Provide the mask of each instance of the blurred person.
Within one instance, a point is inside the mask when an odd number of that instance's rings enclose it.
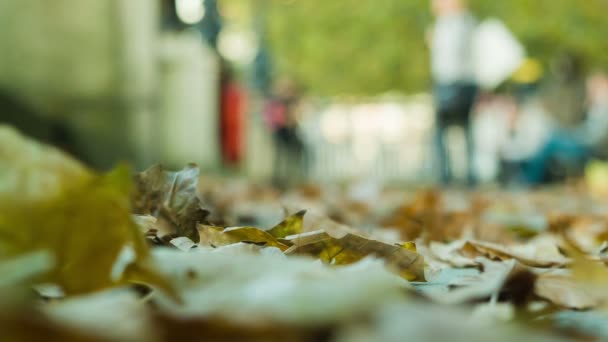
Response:
[[[562,127],[574,128],[585,117],[585,99],[586,95],[585,82],[585,73],[581,57],[575,51],[567,51],[557,54],[550,62],[550,79],[545,85],[544,90],[548,109],[557,120]]]
[[[555,128],[555,124],[539,97],[528,93],[523,97],[509,96],[508,108],[505,119],[507,129],[502,137],[500,153],[501,159],[501,172],[500,179],[504,184],[513,182],[531,184],[537,184],[543,179],[545,169],[544,165],[548,150],[549,142]],[[557,144],[550,147],[557,147]]]
[[[589,76],[586,81],[586,115],[584,121],[575,129],[574,134],[575,138],[588,148],[592,158],[608,159],[608,74],[602,71],[596,71]]]
[[[439,162],[441,181],[445,184],[449,184],[452,180],[452,173],[450,159],[445,139],[445,134],[448,128],[453,125],[462,127],[465,133],[467,156],[467,183],[472,186],[475,182],[473,159],[474,148],[470,114],[477,94],[477,87],[475,82],[472,52],[473,38],[476,26],[476,20],[469,11],[465,0],[431,0],[432,10],[436,17],[436,21],[429,35],[431,55],[431,72],[434,84],[434,97],[436,109],[436,128],[435,143]]]
[[[221,148],[223,162],[225,166],[232,167],[237,167],[240,163],[243,157],[243,150],[244,142],[246,97],[245,92],[236,79],[230,66],[226,62],[222,62],[220,74],[220,126]]]
[[[278,186],[285,186],[295,181],[301,181],[305,174],[305,147],[298,131],[298,125],[297,110],[300,99],[300,95],[294,82],[285,76],[276,81],[274,88],[264,108],[264,119],[273,137],[274,149],[273,182]]]
[[[510,149],[520,154],[521,179],[524,183],[533,185],[552,181],[561,180],[565,177],[573,175],[581,175],[585,164],[592,158],[604,158],[608,157],[606,149],[608,145],[608,76],[603,73],[595,73],[586,80],[586,90],[587,98],[585,119],[573,128],[561,126],[547,119],[537,120],[536,131],[519,140],[535,139],[543,142],[529,153],[521,154],[525,150],[515,144],[511,144]],[[524,107],[519,110],[514,128],[520,135],[531,126],[530,120],[534,115],[526,108],[524,102]],[[518,130],[515,126],[519,126]]]

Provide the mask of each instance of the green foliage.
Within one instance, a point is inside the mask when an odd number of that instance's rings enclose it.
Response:
[[[264,11],[267,21],[269,38],[279,70],[293,75],[301,82],[314,92],[327,95],[344,94],[369,95],[396,89],[407,92],[422,90],[429,86],[428,51],[425,42],[425,33],[432,21],[427,0],[331,0],[273,0],[265,3]],[[604,37],[608,35],[608,26],[603,24],[603,14],[608,11],[608,0],[587,0],[583,1],[565,0],[517,0],[501,1],[471,0],[471,6],[478,18],[497,17],[503,20],[523,42],[531,55],[538,58],[547,66],[555,54],[564,51],[573,51],[580,54],[587,66],[608,66],[608,55],[604,52],[608,46]]]

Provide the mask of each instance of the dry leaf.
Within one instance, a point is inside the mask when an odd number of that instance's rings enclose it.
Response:
[[[240,242],[247,242],[259,244],[263,244],[264,246],[275,247],[279,248],[283,251],[287,249],[288,246],[280,242],[273,236],[267,232],[255,227],[230,227],[226,228],[222,231],[222,235],[228,237],[228,239],[233,241]]]
[[[535,277],[532,273],[518,265],[516,261],[512,259],[504,262],[495,262],[481,258],[477,261],[482,265],[483,271],[478,274],[461,276],[454,279],[450,279],[450,286],[455,287],[450,291],[446,291],[440,287],[437,291],[424,291],[423,293],[432,299],[440,303],[449,304],[454,304],[467,302],[497,296],[503,290],[510,290],[512,299],[516,304],[520,304],[528,298],[532,291]]]
[[[147,309],[146,304],[140,300],[135,292],[124,289],[114,289],[83,296],[76,296],[60,301],[50,303],[42,308],[43,312],[54,322],[61,326],[77,331],[85,331],[108,340],[117,341],[159,341],[157,331],[151,323],[151,312]]]
[[[184,304],[180,305],[158,298],[157,304],[162,312],[183,320],[221,318],[237,324],[262,325],[273,323],[278,326],[282,324],[290,324],[300,327],[313,327],[325,326],[358,317],[363,313],[372,311],[380,305],[404,299],[406,282],[385,270],[380,260],[364,259],[357,263],[338,268],[329,267],[321,263],[312,262],[307,258],[292,257],[288,258],[281,255],[219,253],[214,250],[200,250],[196,253],[184,253],[171,249],[154,249],[154,255],[161,270],[175,284],[184,298]]]
[[[170,244],[174,246],[182,251],[186,252],[192,250],[190,249],[195,248],[198,246],[193,241],[186,237],[180,237],[170,240]]]
[[[279,241],[269,233],[258,228],[252,227],[233,227],[223,228],[205,225],[199,225],[198,227],[201,244],[215,247],[244,242],[258,244],[269,247],[276,247],[284,251],[288,248],[288,246]]]
[[[535,294],[542,298],[548,300],[557,305],[567,308],[580,310],[587,309],[597,306],[599,304],[598,299],[585,289],[585,288],[569,277],[557,275],[543,274],[538,277],[535,284]]]
[[[302,210],[297,213],[289,216],[283,221],[274,227],[267,231],[269,233],[276,238],[282,239],[289,235],[293,235],[302,233],[303,229],[303,221],[306,210]]]
[[[197,242],[199,238],[196,225],[204,221],[209,212],[203,208],[197,194],[197,187],[199,175],[198,166],[190,165],[178,172],[171,172],[164,170],[162,166],[156,165],[135,176],[136,190],[133,199],[134,213],[141,215],[151,215],[169,222],[172,226],[175,236],[185,236]]]
[[[83,168],[79,170],[72,159],[56,150],[36,143],[9,132],[10,141],[5,141],[19,153],[32,150],[39,160],[33,162],[30,155],[24,155],[24,162],[8,152],[0,155],[0,183],[16,181],[17,186],[6,188],[17,192],[9,194],[4,193],[0,200],[0,260],[38,251],[46,251],[54,258],[55,266],[42,280],[59,284],[66,293],[79,293],[97,290],[128,281],[151,281],[156,285],[170,289],[160,276],[156,275],[147,261],[148,250],[142,235],[132,220],[130,206],[131,176],[129,168],[121,165],[108,175],[97,175]],[[121,252],[130,251],[130,259],[117,266]],[[32,163],[26,173],[18,173]],[[2,128],[1,133],[6,140],[6,131]],[[60,168],[63,163],[68,167],[67,171]],[[52,182],[52,189],[48,188],[48,182]],[[36,191],[44,195],[34,195]],[[74,178],[68,180],[67,175]]]
[[[475,267],[479,266],[479,262],[472,258],[468,258],[459,253],[467,242],[463,241],[455,241],[451,243],[445,244],[437,242],[430,242],[430,251],[437,259],[441,261],[449,264],[455,267]]]
[[[524,244],[505,246],[490,242],[470,240],[464,245],[461,251],[463,255],[471,257],[478,255],[484,256],[491,259],[506,260],[513,258],[528,266],[535,267],[557,267],[567,265],[568,259],[561,254],[557,246],[549,241],[545,241],[538,243],[531,242]]]
[[[409,280],[424,280],[424,261],[422,256],[417,253],[398,245],[392,245],[353,234],[347,233],[337,236],[332,236],[323,230],[286,237],[287,240],[294,245],[286,251],[286,254],[296,254],[313,255],[318,257],[326,263],[341,265],[353,263],[358,261],[369,255],[375,256],[384,260],[388,265],[397,269],[403,277]]]

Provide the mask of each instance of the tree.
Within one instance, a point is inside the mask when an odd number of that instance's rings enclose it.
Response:
[[[267,9],[267,22],[269,39],[275,59],[281,71],[292,75],[314,92],[327,95],[345,94],[372,95],[391,90],[410,92],[423,90],[429,87],[428,50],[424,41],[425,31],[432,21],[427,0],[331,0],[270,0]],[[471,6],[479,18],[497,17],[503,20],[524,43],[529,53],[547,65],[556,54],[562,51],[573,51],[580,55],[587,66],[608,67],[608,44],[604,38],[608,35],[608,26],[604,25],[603,13],[608,12],[608,0],[587,0],[583,1],[565,0],[517,0],[501,1],[471,0]]]

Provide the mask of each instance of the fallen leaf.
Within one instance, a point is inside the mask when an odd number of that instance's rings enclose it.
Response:
[[[478,261],[483,269],[481,273],[476,273],[472,271],[468,271],[465,273],[456,273],[451,277],[444,277],[444,281],[448,281],[449,288],[448,292],[444,287],[433,288],[423,291],[424,294],[433,300],[445,304],[455,304],[468,302],[497,296],[503,291],[508,290],[512,299],[515,304],[519,304],[529,297],[533,289],[535,276],[528,270],[518,265],[516,261],[512,259],[502,262],[497,262],[479,258]],[[523,286],[523,288],[513,288],[518,286]],[[432,286],[436,281],[430,283]]]
[[[152,251],[161,271],[184,296],[184,305],[177,305],[160,297],[154,299],[161,312],[182,320],[221,318],[237,324],[262,325],[273,323],[278,326],[289,324],[301,327],[312,327],[325,326],[358,317],[363,313],[372,311],[383,304],[403,300],[406,295],[407,283],[386,270],[380,260],[368,258],[347,266],[335,268],[319,263],[311,262],[309,258],[293,257],[287,258],[281,255],[219,253],[214,250],[200,250],[196,253],[183,253],[172,249],[158,249]]]
[[[439,260],[446,263],[458,268],[465,267],[476,267],[480,265],[474,258],[470,258],[463,256],[460,252],[464,246],[466,242],[464,241],[456,241],[446,244],[435,242],[430,242],[430,252]]]
[[[580,310],[592,308],[598,305],[599,303],[598,299],[585,289],[585,288],[569,277],[558,275],[543,274],[538,277],[535,284],[535,294],[559,306],[567,308]]]
[[[204,221],[210,212],[202,208],[200,199],[197,194],[197,189],[199,174],[199,168],[192,164],[180,171],[174,172],[165,171],[161,165],[154,166],[135,176],[136,191],[133,196],[134,213],[141,215],[151,215],[169,222],[173,228],[175,236],[185,236],[198,243],[199,239],[196,225]]]
[[[52,148],[26,139],[2,128],[0,134],[19,154],[31,150],[39,160],[31,160],[31,155],[24,155],[23,160],[3,150],[0,156],[0,184],[15,181],[17,185],[4,188],[14,192],[9,194],[3,193],[0,199],[0,260],[5,260],[29,253],[42,251],[49,253],[54,261],[54,268],[38,280],[59,284],[67,294],[90,292],[130,281],[149,281],[170,291],[167,283],[153,271],[153,267],[147,263],[148,251],[146,243],[132,219],[130,210],[131,174],[129,168],[122,165],[107,175],[98,175],[84,168],[77,168],[78,164],[66,155]],[[115,267],[121,253],[126,249],[131,250],[132,257],[120,270]],[[31,163],[25,173],[18,173]],[[60,167],[65,163],[67,171]]]
[[[322,230],[318,231],[306,233],[286,237],[286,240],[293,244],[286,252],[286,254],[296,254],[313,255],[319,257],[323,262],[331,264],[340,265],[350,264],[358,261],[369,255],[375,256],[384,260],[389,266],[397,269],[403,277],[409,280],[424,280],[424,261],[422,256],[417,253],[398,245],[393,245],[363,237],[355,234],[347,233],[337,236],[333,236]]]
[[[269,233],[276,238],[284,238],[289,235],[293,235],[297,234],[302,233],[303,229],[303,220],[306,210],[302,210],[297,213],[289,216],[283,221],[274,227],[267,231]]]
[[[217,227],[205,225],[199,225],[198,227],[201,244],[217,247],[241,242],[245,242],[264,245],[270,247],[276,247],[284,251],[290,246],[280,243],[276,238],[266,231],[255,227],[229,227],[224,229]]]
[[[575,330],[585,335],[581,340],[602,340],[608,339],[608,312],[602,311],[562,311],[554,314],[550,318],[558,327],[567,331]]]
[[[52,302],[44,306],[42,310],[50,320],[60,326],[76,331],[85,331],[106,340],[119,341],[134,341],[138,340],[153,341],[158,341],[157,332],[151,321],[151,312],[147,310],[146,303],[142,302],[135,292],[124,289],[115,289],[108,291],[104,291],[91,294],[72,297],[61,301]]]
[[[288,248],[288,246],[280,242],[273,236],[269,233],[258,228],[252,227],[230,227],[226,228],[222,231],[222,235],[229,237],[232,241],[255,243],[262,244],[265,246],[276,247],[284,251]]]
[[[463,255],[471,257],[478,255],[484,256],[492,259],[505,260],[513,258],[528,266],[535,267],[559,267],[567,264],[570,261],[560,253],[558,247],[550,241],[540,241],[536,244],[533,239],[530,243],[505,246],[499,244],[482,241],[470,240],[466,242],[461,251]]]
[[[340,329],[336,337],[337,342],[395,341],[439,341],[462,342],[479,342],[483,341],[502,342],[521,341],[552,342],[566,340],[546,332],[527,328],[521,325],[508,324],[498,321],[486,322],[473,319],[467,307],[438,305],[426,302],[415,302],[411,301],[407,303],[396,303],[388,305],[373,313],[371,324],[351,324],[344,329]]]
[[[186,252],[192,250],[190,249],[194,248],[198,246],[193,241],[186,237],[180,237],[170,240],[170,244],[174,246],[182,251]]]

